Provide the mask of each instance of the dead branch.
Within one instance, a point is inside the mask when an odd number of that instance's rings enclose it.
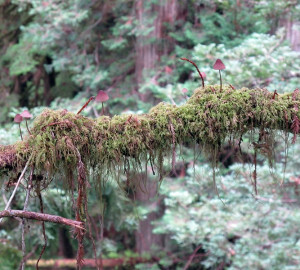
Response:
[[[82,222],[76,221],[58,216],[47,214],[45,214],[34,212],[19,210],[3,210],[5,211],[0,211],[0,218],[7,217],[16,217],[30,219],[41,221],[56,223],[75,227],[84,230],[84,227]]]
[[[115,267],[125,265],[133,265],[139,263],[143,263],[155,261],[157,259],[152,259],[148,260],[144,258],[117,258],[115,259],[103,259],[103,267],[107,268],[110,267]],[[41,259],[40,262],[39,266],[42,268],[47,267],[54,267],[58,268],[63,267],[69,267],[76,268],[77,264],[77,263],[76,259],[65,259],[49,260],[45,260]],[[95,259],[85,259],[83,262],[83,266],[92,267],[96,267],[97,265]],[[36,261],[32,259],[33,260],[28,260],[26,265],[29,266],[34,266],[36,262]]]

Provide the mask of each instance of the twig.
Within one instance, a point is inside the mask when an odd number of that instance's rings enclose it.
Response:
[[[58,216],[48,214],[19,210],[3,210],[5,211],[0,211],[0,218],[7,217],[17,217],[42,221],[55,223],[62,224],[69,226],[71,226],[84,230],[83,223],[84,222],[81,222],[65,218]]]
[[[22,255],[23,255],[21,263],[21,269],[23,270],[25,269],[25,265],[26,259],[25,261],[26,254],[26,250],[25,233],[25,219],[23,218],[21,223],[22,233]],[[31,170],[29,179],[27,185],[26,196],[23,208],[23,211],[27,211],[29,199],[30,193],[32,186],[32,177],[33,175],[34,167],[32,167]]]
[[[175,168],[176,162],[176,140],[174,128],[172,122],[170,118],[169,125],[170,127],[169,128],[172,135],[172,143],[173,147],[172,152],[172,172],[176,177],[176,172]]]
[[[281,47],[281,45],[285,40],[286,34],[287,34],[285,30],[284,33],[280,38],[276,44],[272,47],[270,49],[268,52],[268,55],[271,55],[280,45]]]
[[[37,250],[38,245],[39,244],[35,245],[31,251],[24,257],[26,258],[23,258],[20,265],[18,269],[21,270],[22,265],[23,261],[26,262],[27,262],[29,258],[33,256],[36,250]]]
[[[98,261],[97,256],[96,247],[94,238],[92,234],[91,219],[90,215],[88,213],[87,205],[86,203],[85,208],[86,214],[88,227],[89,229],[89,238],[91,239],[92,243],[93,250],[94,254],[94,258],[96,263],[97,270],[103,270],[103,266],[101,263],[100,267]]]
[[[77,113],[78,114],[79,114],[83,111],[82,110],[86,108],[91,101],[95,99],[95,97],[93,96],[89,98],[89,99]]]
[[[46,222],[42,221],[42,229],[44,240],[44,244],[39,256],[39,257],[36,263],[36,269],[38,270],[39,268],[39,262],[46,248],[47,244],[47,239],[45,231],[45,223]],[[44,213],[43,201],[42,199],[40,187],[40,183],[38,183],[38,188],[37,190],[38,196],[40,203],[40,209],[41,213]]]
[[[179,58],[182,60],[187,61],[194,65],[197,70],[197,71],[199,74],[202,81],[202,87],[204,87],[204,79],[197,65],[192,61],[186,58]]]
[[[18,187],[20,183],[23,178],[28,166],[30,161],[32,157],[32,155],[31,155],[26,164],[17,182],[13,192],[4,210],[4,211],[9,209],[11,203],[14,197]],[[1,216],[0,221],[1,224],[3,218]]]
[[[194,257],[195,257],[195,256],[200,248],[203,246],[201,245],[199,245],[193,252],[189,258],[186,264],[185,265],[183,270],[187,270],[192,262]]]

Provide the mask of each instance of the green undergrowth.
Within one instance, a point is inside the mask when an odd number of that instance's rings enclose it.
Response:
[[[101,184],[110,175],[119,181],[120,172],[145,171],[146,166],[151,166],[154,173],[159,175],[160,180],[163,176],[163,161],[166,156],[170,156],[174,150],[176,145],[180,145],[195,142],[202,146],[203,151],[207,153],[216,153],[215,159],[219,150],[225,141],[241,140],[243,134],[250,131],[259,133],[259,144],[269,143],[272,131],[278,129],[286,131],[292,131],[293,115],[300,116],[296,108],[299,104],[299,97],[292,98],[293,93],[275,96],[265,89],[252,89],[243,88],[236,91],[227,85],[220,92],[219,85],[196,89],[193,95],[184,105],[178,106],[162,103],[152,108],[148,114],[140,115],[123,115],[111,117],[103,116],[96,119],[92,119],[63,110],[54,111],[47,109],[35,120],[30,136],[23,142],[16,144],[17,158],[17,167],[19,171],[32,154],[31,163],[39,172],[46,176],[44,185],[51,181],[51,177],[57,174],[65,175],[62,179],[68,183],[78,169],[79,161],[83,163],[87,171],[91,168],[95,172],[97,181]]]

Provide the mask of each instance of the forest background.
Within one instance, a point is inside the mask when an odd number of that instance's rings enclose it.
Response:
[[[76,113],[89,97],[104,89],[110,97],[105,106],[105,114],[144,114],[161,101],[178,105],[184,104],[201,82],[194,66],[178,58],[186,57],[197,63],[201,71],[206,73],[206,84],[218,84],[218,73],[211,68],[218,57],[226,64],[222,83],[236,87],[263,88],[280,93],[291,92],[300,87],[300,0],[181,0],[125,0],[102,1],[78,0],[0,0],[0,145],[12,144],[19,140],[19,126],[12,123],[14,116],[27,108],[36,117],[46,108],[68,110]],[[90,189],[89,204],[97,255],[112,261],[121,269],[300,269],[300,201],[299,194],[300,176],[298,172],[300,155],[298,142],[289,146],[287,161],[285,147],[287,140],[278,132],[274,148],[275,160],[272,167],[264,156],[258,156],[258,196],[254,192],[252,181],[253,145],[245,137],[242,143],[242,155],[236,155],[237,150],[229,145],[224,147],[224,154],[220,156],[216,178],[220,199],[214,188],[211,164],[199,149],[186,145],[177,149],[176,173],[168,173],[159,188],[152,173],[136,175],[136,181],[143,181],[145,189],[121,190],[113,179],[108,179],[100,200],[93,188]],[[17,269],[22,258],[20,225],[18,221],[6,219],[0,226],[0,260],[2,269]],[[76,242],[68,228],[48,223],[46,227],[48,243],[43,259],[76,258]],[[74,219],[69,195],[58,180],[43,191],[45,212]],[[41,224],[30,221],[26,236],[28,253],[33,250],[30,259],[37,259],[43,244]],[[94,118],[101,114],[101,105],[94,102],[83,111],[83,115]],[[25,195],[20,188],[13,203],[13,209],[22,209]],[[9,193],[2,178],[0,209],[4,209]],[[92,244],[86,239],[86,258],[93,258]],[[37,200],[32,198],[28,209],[39,211]],[[136,264],[129,266],[119,266],[129,258],[135,258]],[[165,164],[166,173],[171,167]],[[124,173],[123,179],[126,184],[127,177]]]

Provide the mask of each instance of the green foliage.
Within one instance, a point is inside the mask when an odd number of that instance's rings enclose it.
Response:
[[[200,40],[201,44],[206,44],[208,45],[212,43],[222,44],[227,47],[231,47],[239,45],[249,35],[253,33],[264,33],[268,32],[269,25],[263,15],[252,9],[250,13],[248,7],[243,7],[240,11],[237,7],[234,11],[228,10],[230,11],[224,10],[224,15],[217,13],[205,14],[205,12],[201,13],[199,16],[204,29],[204,36]],[[231,8],[232,6],[228,7]]]
[[[16,248],[8,244],[4,244],[0,243],[0,261],[1,269],[4,270],[8,270],[17,269],[17,268],[22,257],[21,252]]]
[[[165,213],[161,221],[157,223],[155,231],[159,233],[169,234],[173,242],[172,252],[180,256],[192,254],[194,249],[200,245],[200,252],[206,254],[200,264],[206,269],[216,269],[220,264],[225,263],[227,269],[297,269],[299,264],[299,235],[297,231],[300,219],[298,209],[299,199],[298,195],[299,187],[293,181],[295,175],[293,167],[288,167],[284,175],[283,170],[283,164],[278,164],[276,169],[270,171],[267,164],[263,161],[264,165],[259,166],[258,183],[259,193],[256,200],[251,182],[250,174],[253,169],[252,165],[233,165],[229,171],[220,170],[218,174],[218,187],[220,195],[225,204],[225,206],[217,196],[212,181],[212,168],[206,164],[197,165],[189,170],[189,176],[177,180],[169,179],[163,182],[161,189],[166,207]],[[200,265],[196,263],[192,269],[199,269]],[[282,177],[284,177],[284,184],[280,184]]]
[[[265,86],[274,91],[276,89],[280,92],[289,92],[298,87],[298,83],[296,79],[290,79],[300,68],[299,53],[292,51],[286,44],[280,45],[278,40],[283,33],[279,31],[277,36],[272,36],[264,34],[253,34],[245,39],[242,44],[229,50],[223,45],[209,44],[211,45],[197,45],[194,49],[194,61],[199,64],[200,70],[205,72],[209,83],[218,81],[218,73],[211,68],[212,64],[211,58],[212,54],[216,58],[221,58],[225,64],[226,68],[223,73],[223,77],[225,81],[237,87],[245,86],[250,87],[261,87]]]

